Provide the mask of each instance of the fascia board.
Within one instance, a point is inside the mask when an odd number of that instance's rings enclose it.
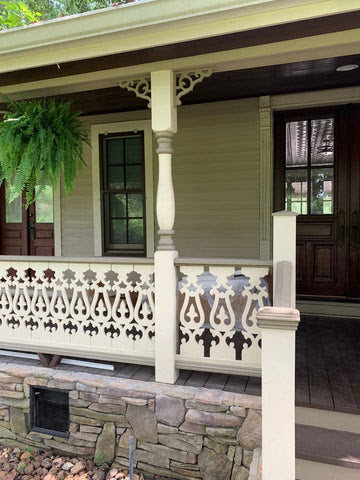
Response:
[[[174,43],[258,28],[295,21],[358,10],[358,0],[330,0],[324,1],[304,0],[195,0],[141,0],[140,3],[126,5],[53,20],[6,31],[0,32],[0,72],[3,72],[52,64],[109,54]],[[11,63],[11,59],[22,59]]]
[[[152,71],[171,69],[178,71],[207,67],[211,66],[215,67],[215,71],[227,71],[281,64],[299,61],[314,60],[334,56],[351,55],[360,52],[360,29],[347,31],[321,35],[316,37],[310,37],[264,45],[255,46],[227,51],[181,58],[174,60],[150,63],[74,75],[5,86],[1,88],[2,93],[8,95],[12,98],[19,98],[18,92],[26,93],[26,98],[48,95],[54,95],[101,88],[115,87],[120,79],[130,77],[148,75]]]

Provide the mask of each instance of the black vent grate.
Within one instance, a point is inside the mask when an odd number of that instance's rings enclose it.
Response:
[[[66,437],[69,435],[69,393],[60,390],[37,387],[32,387],[31,394],[31,429],[35,431]]]

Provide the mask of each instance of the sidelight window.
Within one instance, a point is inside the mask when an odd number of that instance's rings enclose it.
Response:
[[[317,119],[286,122],[286,157],[285,180],[285,208],[301,215],[312,214],[333,214],[334,208],[334,118]]]

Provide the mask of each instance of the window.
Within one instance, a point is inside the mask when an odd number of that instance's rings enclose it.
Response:
[[[301,215],[314,214],[333,214],[334,206],[334,117],[286,122],[286,140],[285,193],[285,208]]]
[[[145,238],[145,194],[144,171],[144,132],[122,132],[100,135],[101,161],[101,191],[103,235],[103,254],[108,255],[127,255],[144,256],[146,251]]]
[[[153,173],[153,136],[150,120],[137,120],[97,124],[91,126],[92,184],[93,190],[94,252],[95,256],[154,256],[154,196]]]

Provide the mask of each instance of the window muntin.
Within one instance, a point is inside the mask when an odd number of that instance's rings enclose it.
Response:
[[[145,255],[145,200],[143,132],[137,133],[117,133],[109,135],[101,135],[102,161],[102,191],[103,217],[103,254],[132,255]]]
[[[285,208],[301,215],[311,214],[316,215],[333,214],[334,208],[334,118],[324,118],[294,121],[286,122],[286,154],[285,177]]]

